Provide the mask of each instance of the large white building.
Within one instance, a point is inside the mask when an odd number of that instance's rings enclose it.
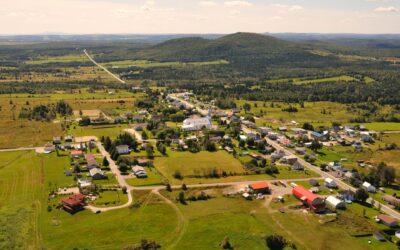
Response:
[[[206,117],[194,117],[186,119],[183,122],[182,129],[185,131],[197,131],[203,129],[203,128],[210,129],[212,128],[212,122],[210,117],[208,116]]]

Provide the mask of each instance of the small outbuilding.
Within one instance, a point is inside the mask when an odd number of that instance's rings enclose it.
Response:
[[[374,193],[375,191],[376,193],[376,189],[375,186],[374,186],[368,182],[364,182],[362,185],[362,186],[366,191]]]

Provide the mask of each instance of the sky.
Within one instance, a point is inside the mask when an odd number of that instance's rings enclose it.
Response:
[[[30,34],[53,33],[84,34],[120,34],[124,33],[137,34],[176,34],[185,33],[194,34],[209,33],[260,32],[333,33],[400,33],[400,0],[231,0],[1,0],[0,15],[0,34]]]

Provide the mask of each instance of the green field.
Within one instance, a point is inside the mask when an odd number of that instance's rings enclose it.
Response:
[[[357,81],[357,79],[353,77],[344,75],[340,75],[342,76],[331,77],[323,78],[310,79],[302,78],[290,78],[274,80],[269,80],[266,82],[273,83],[286,83],[303,84],[317,83],[332,82],[340,82]]]
[[[191,62],[187,63],[177,62],[162,62],[143,60],[126,60],[124,61],[115,61],[104,63],[103,64],[105,67],[110,68],[116,67],[117,68],[137,67],[142,68],[163,67],[176,67],[195,66],[216,65],[223,64],[227,64],[230,62],[223,60],[212,61],[198,62]]]
[[[27,64],[39,64],[58,63],[62,63],[81,62],[89,62],[89,60],[83,53],[81,54],[73,54],[62,56],[56,56],[42,57],[36,58],[32,60],[26,61]]]

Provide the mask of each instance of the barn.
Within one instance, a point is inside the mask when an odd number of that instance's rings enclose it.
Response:
[[[296,197],[301,200],[304,205],[308,207],[312,210],[317,213],[320,213],[325,211],[325,203],[323,199],[319,196],[315,194],[314,194],[310,191],[302,186],[298,185],[292,189],[292,194]]]

